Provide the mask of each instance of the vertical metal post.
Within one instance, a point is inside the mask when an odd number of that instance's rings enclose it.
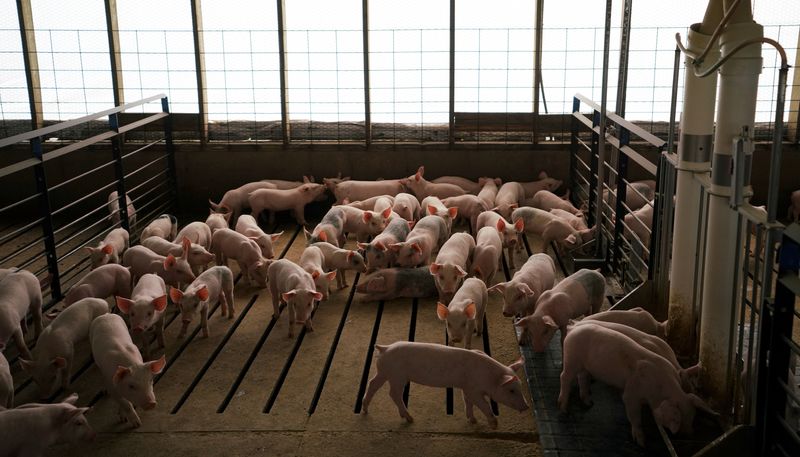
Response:
[[[448,141],[451,146],[454,144],[455,126],[455,41],[455,0],[450,0],[450,4],[449,51],[449,114]]]
[[[790,99],[789,115],[787,128],[789,140],[795,143],[800,142],[800,46],[795,51],[795,57],[793,75],[793,84]],[[798,41],[800,44],[800,30],[798,30]]]
[[[111,139],[112,151],[116,181],[116,189],[121,217],[121,221],[122,227],[130,233],[131,231],[129,216],[127,209],[125,178],[124,168],[122,159],[120,135],[116,135]],[[109,128],[119,133],[119,122],[118,113],[109,114]]]
[[[288,74],[287,61],[286,44],[285,13],[284,0],[276,0],[277,8],[278,34],[279,56],[279,74],[281,97],[281,119],[282,139],[284,145],[289,145],[291,140],[290,135],[290,122],[288,110],[288,88],[287,84]]]
[[[120,48],[120,43],[117,10],[117,0],[104,0],[106,20],[106,22],[111,70],[112,87],[115,107],[124,104],[124,84],[122,70],[122,58]]]
[[[534,144],[538,143],[538,139],[536,134],[537,124],[539,113],[540,92],[542,89],[542,76],[541,72],[542,58],[543,21],[544,7],[544,0],[536,0],[536,9],[534,45],[534,78],[533,111],[533,140]]]
[[[623,153],[619,153],[618,157],[617,170],[615,212],[615,220],[613,248],[613,263],[615,271],[619,272],[621,265],[622,237],[624,228],[623,223],[626,212],[624,202],[626,201],[627,189],[626,178],[627,180],[628,157]],[[629,144],[630,140],[630,132],[625,128],[620,127],[619,136],[619,148]]]
[[[596,210],[601,206],[602,192],[601,190],[600,199],[597,198],[599,169],[598,164],[599,140],[602,136],[597,133],[595,129],[599,124],[601,119],[606,117],[601,115],[597,110],[593,110],[592,121],[592,129],[590,153],[590,167],[588,179],[589,183],[588,196],[588,216],[587,221],[589,226],[593,226],[601,223],[602,219],[599,218],[599,212]],[[597,244],[601,244],[602,230],[598,227],[595,234],[595,239]]]
[[[598,155],[597,180],[596,185],[597,189],[595,198],[596,200],[596,213],[595,222],[602,225],[602,217],[603,207],[602,202],[605,179],[606,145],[605,139],[607,118],[606,119],[608,92],[608,78],[610,43],[610,35],[612,8],[613,0],[606,0],[606,6],[603,61],[600,116],[599,125],[599,134],[597,151]],[[602,230],[598,229],[596,235],[597,240],[595,254],[596,258],[601,258],[603,246],[602,239]]]
[[[574,204],[576,201],[577,190],[579,183],[577,166],[578,142],[578,130],[579,126],[578,121],[574,114],[580,111],[580,101],[577,97],[573,97],[573,101],[571,121],[570,152],[570,180],[569,185],[571,190],[570,194]]]
[[[17,8],[21,37],[23,60],[25,71],[31,117],[31,129],[35,130],[43,127],[43,121],[41,87],[40,83],[35,34],[30,0],[17,0]]]
[[[177,198],[178,194],[177,183],[177,172],[175,160],[175,154],[172,131],[172,118],[171,115],[164,118],[164,135],[168,161],[168,168],[169,178],[171,182],[172,200],[172,211],[175,212],[177,208]],[[168,101],[168,97],[164,97],[161,99],[162,111],[166,113],[170,113]]]
[[[61,288],[57,254],[53,224],[49,199],[49,193],[44,165],[41,161],[43,152],[42,149],[41,136],[30,140],[33,157],[41,162],[34,166],[34,172],[37,188],[40,198],[40,214],[42,218],[42,226],[48,270],[50,277],[50,283],[51,295],[54,302],[60,301],[63,297]]]
[[[615,112],[621,117],[625,117],[629,54],[630,42],[630,36],[632,12],[632,0],[624,0],[622,7],[620,46],[620,52],[618,76],[616,104]]]
[[[370,70],[369,47],[369,0],[362,0],[362,29],[363,51],[363,67],[365,111],[365,145],[370,147],[372,138],[371,111],[370,86]]]
[[[203,30],[201,0],[191,0],[192,28],[193,37],[198,103],[198,131],[200,134],[200,140],[203,145],[208,141],[208,102],[206,90],[205,55],[204,51]]]

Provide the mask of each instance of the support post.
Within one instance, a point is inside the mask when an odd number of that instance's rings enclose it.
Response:
[[[46,178],[44,163],[40,162],[34,166],[34,171],[39,199],[40,214],[42,218],[42,226],[45,248],[45,252],[50,280],[51,297],[54,303],[63,299],[61,287],[57,253],[51,207],[49,199],[49,191]],[[30,140],[33,157],[41,162],[43,151],[42,148],[41,137],[37,137]]]
[[[107,34],[109,49],[110,65],[111,71],[112,87],[115,106],[121,106],[124,102],[124,86],[122,70],[122,58],[120,48],[120,43],[116,0],[104,0],[106,20]]]
[[[196,78],[198,101],[198,131],[200,135],[200,140],[203,145],[208,142],[208,101],[206,89],[205,55],[204,51],[203,30],[201,0],[191,0],[192,28],[193,35]]]
[[[615,209],[613,253],[613,266],[615,271],[621,272],[622,262],[621,256],[622,252],[622,240],[624,228],[623,224],[626,211],[624,203],[627,195],[627,187],[626,183],[628,164],[628,156],[620,152],[618,154]],[[619,150],[630,143],[630,133],[626,128],[621,128],[619,135]]]
[[[286,45],[285,16],[285,9],[284,0],[276,0],[277,8],[278,35],[279,55],[279,74],[281,98],[281,118],[282,140],[285,146],[289,145],[291,141],[290,134],[290,122],[288,110],[288,75]]]
[[[175,160],[175,154],[172,131],[172,120],[171,116],[167,116],[164,120],[164,135],[168,161],[168,168],[169,178],[171,182],[172,200],[172,209],[173,213],[177,212],[178,195],[177,188],[177,172]],[[168,101],[168,97],[164,97],[161,99],[162,111],[166,113],[170,113]]]
[[[595,224],[602,225],[603,221],[602,215],[604,210],[602,202],[603,198],[603,189],[605,181],[606,143],[605,139],[607,120],[608,79],[611,25],[612,6],[613,0],[607,0],[606,5],[602,78],[601,97],[601,103],[597,152],[597,169],[596,193]],[[599,226],[596,232],[595,258],[602,258],[603,254],[603,233]]]
[[[795,51],[795,61],[793,71],[793,82],[789,104],[789,116],[787,126],[786,125],[789,140],[795,143],[800,142],[800,45]],[[798,32],[798,43],[800,43],[800,29]]]
[[[362,29],[363,51],[363,66],[364,88],[364,97],[365,103],[364,107],[365,113],[365,146],[370,147],[372,140],[371,109],[370,88],[370,70],[369,47],[369,0],[362,0]]]
[[[454,145],[455,135],[455,51],[455,0],[450,0],[450,17],[449,40],[449,114],[448,141],[450,146]]]
[[[35,130],[43,127],[42,100],[38,61],[35,38],[35,31],[34,27],[30,0],[17,0],[17,8],[20,31],[23,56],[31,117],[31,129]]]
[[[627,90],[628,68],[630,41],[630,35],[632,12],[632,0],[624,0],[622,8],[620,48],[620,54],[618,75],[616,105],[615,111],[620,117],[625,117],[626,95]]]
[[[122,228],[131,233],[132,231],[127,206],[127,196],[125,182],[125,175],[122,156],[120,135],[116,135],[111,139],[112,151],[116,181],[116,188]],[[114,113],[109,116],[109,128],[118,133],[119,133],[119,120],[118,113]]]
[[[540,93],[542,89],[542,76],[541,72],[542,58],[543,21],[544,7],[544,0],[536,0],[536,8],[534,46],[534,77],[533,110],[533,143],[537,145],[538,141],[537,128],[539,115],[540,111],[539,107],[540,103]]]

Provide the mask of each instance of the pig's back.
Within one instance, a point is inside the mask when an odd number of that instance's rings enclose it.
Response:
[[[390,345],[379,355],[377,363],[381,373],[392,379],[401,379],[433,387],[462,387],[468,384],[471,378],[470,373],[480,371],[481,367],[487,365],[487,360],[475,351],[429,343],[403,342],[397,342]]]
[[[591,304],[596,304],[600,303],[603,301],[605,293],[605,279],[601,274],[593,270],[586,269],[582,269],[567,278],[575,281],[583,287]]]
[[[141,364],[143,361],[138,349],[133,343],[124,320],[117,314],[106,314],[93,320],[90,329],[90,344],[95,361],[104,373],[113,373],[118,365],[129,366],[135,362]]]

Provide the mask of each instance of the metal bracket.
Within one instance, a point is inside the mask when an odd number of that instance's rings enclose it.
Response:
[[[744,203],[745,194],[743,189],[748,185],[749,177],[749,169],[752,163],[752,157],[754,146],[752,139],[750,137],[749,126],[743,126],[741,135],[733,140],[733,158],[730,171],[732,192],[730,197],[729,206],[735,210]]]

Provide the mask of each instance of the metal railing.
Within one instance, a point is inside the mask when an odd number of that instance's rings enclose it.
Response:
[[[15,190],[0,196],[0,268],[17,268],[30,270],[39,278],[43,288],[45,311],[62,299],[71,285],[75,284],[89,269],[90,263],[84,249],[101,239],[112,229],[122,227],[131,233],[131,245],[138,239],[132,216],[128,214],[126,196],[132,200],[139,227],[174,206],[176,178],[168,98],[160,94],[148,98],[40,129],[0,139],[0,151],[12,157],[30,147],[31,157],[7,163],[0,170],[0,188]],[[163,123],[163,135],[158,139],[127,151],[124,142],[125,135],[157,122]],[[107,118],[106,129],[80,141],[66,143],[59,140],[59,132],[75,129]],[[159,111],[123,125],[118,117],[127,110],[157,103]],[[118,196],[119,222],[112,224],[108,198],[115,190]],[[163,148],[152,148],[163,143]]]

